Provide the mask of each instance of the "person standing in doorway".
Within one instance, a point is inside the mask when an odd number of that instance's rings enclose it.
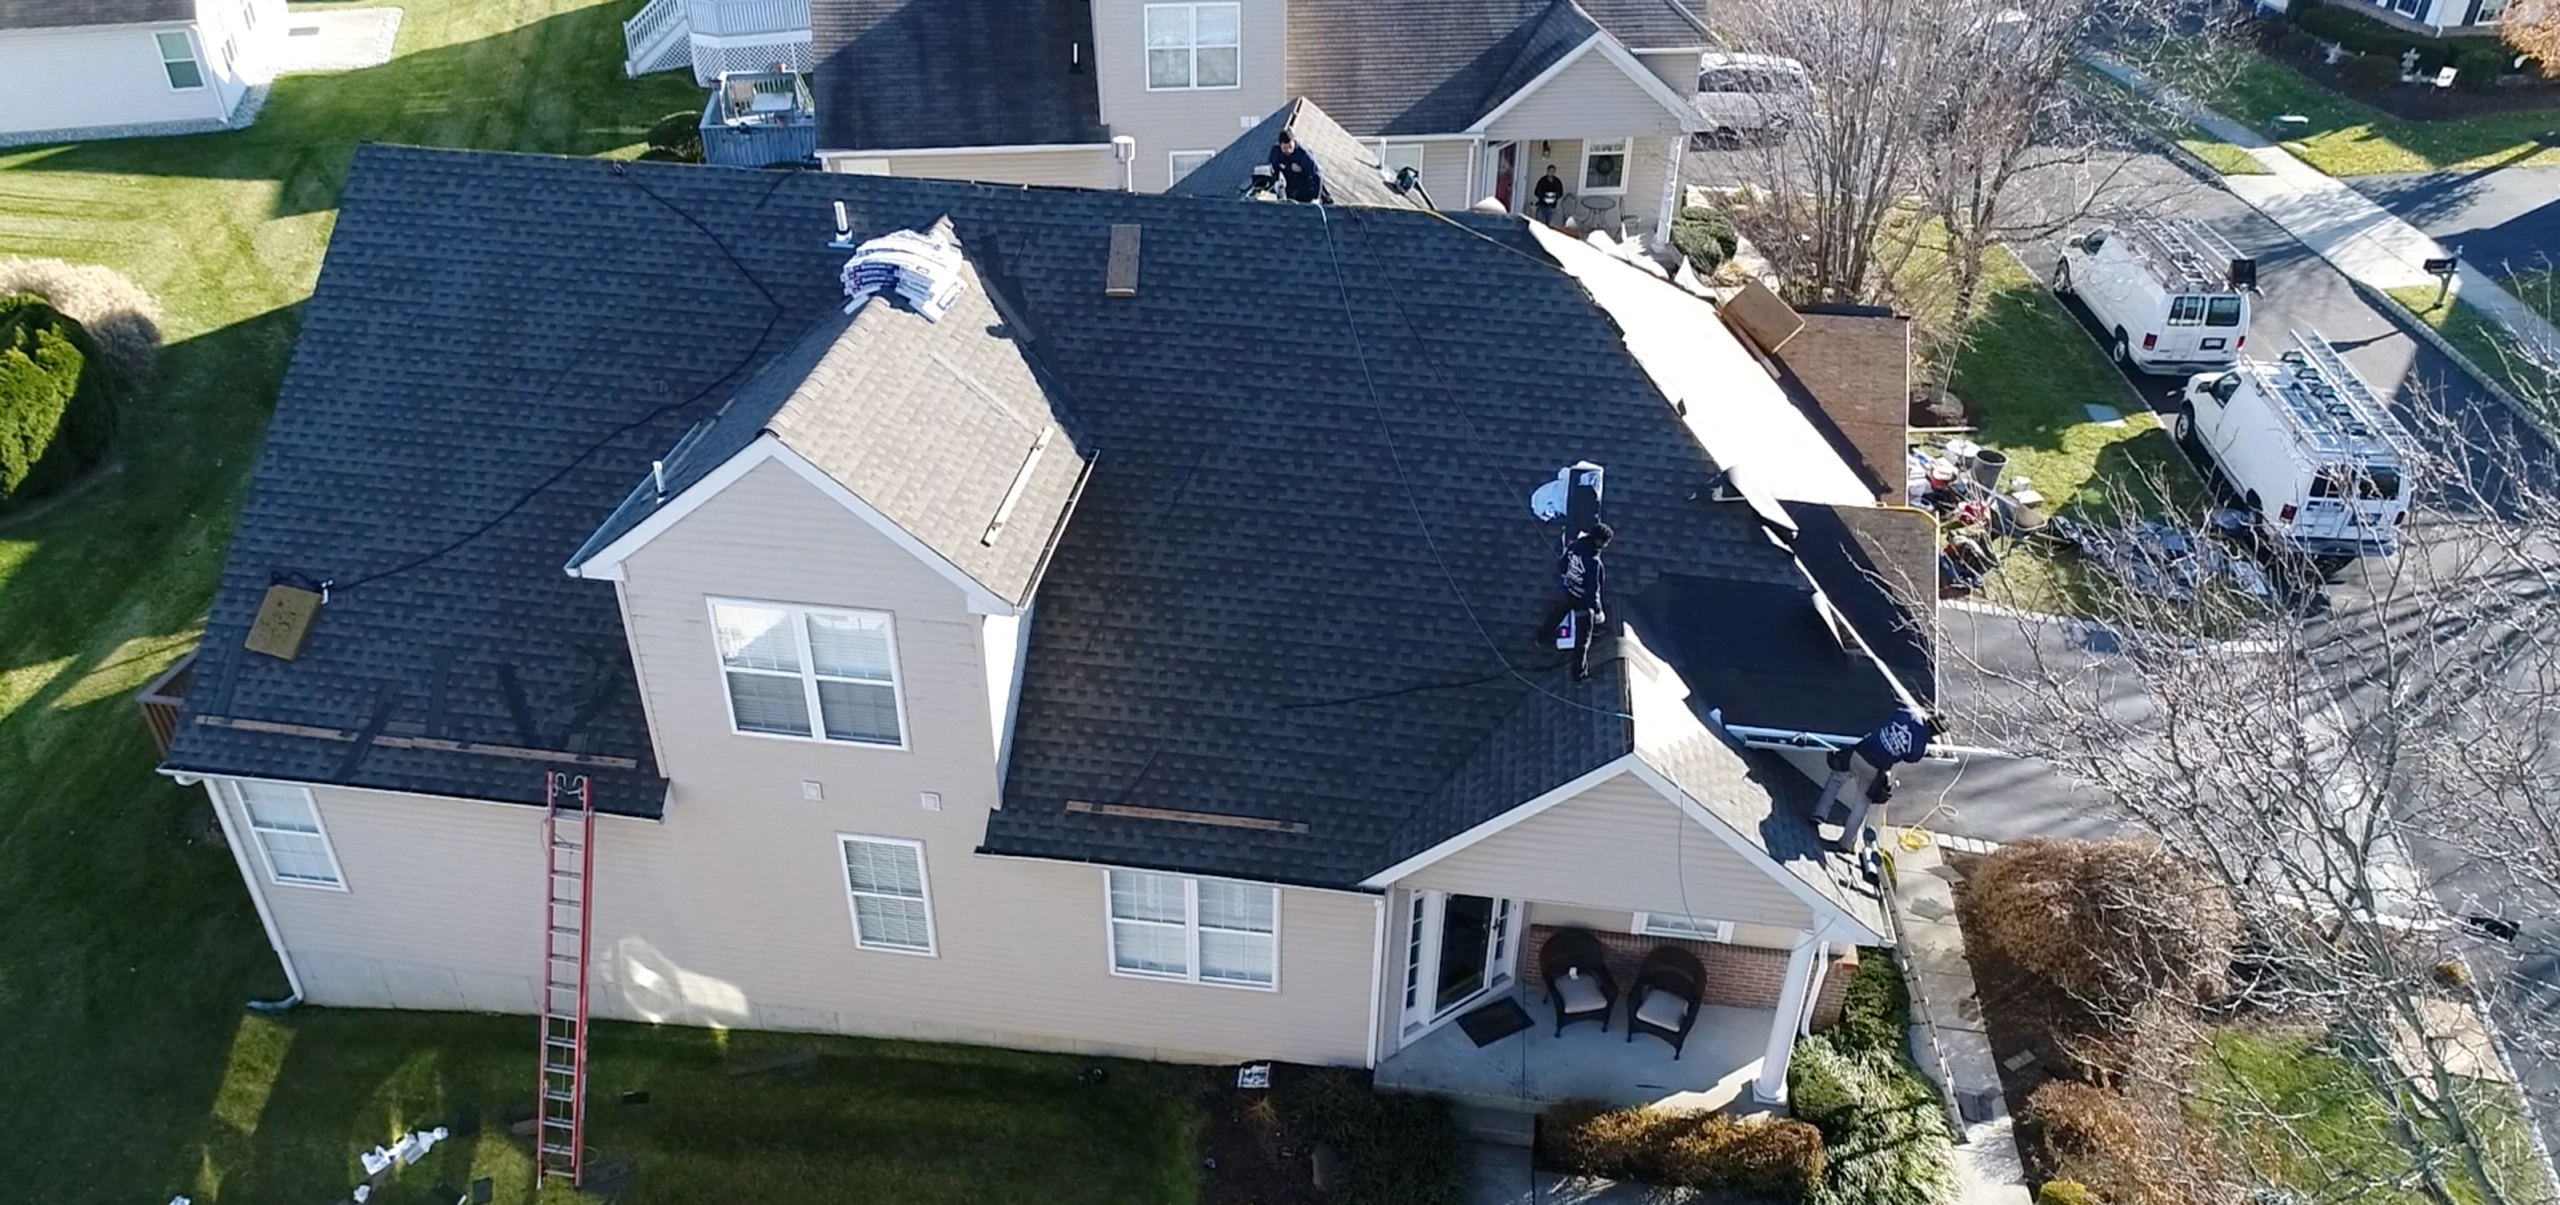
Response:
[[[1536,219],[1541,223],[1554,226],[1556,213],[1564,192],[1564,185],[1558,175],[1555,165],[1549,164],[1545,170],[1545,174],[1534,184],[1533,195]]]
[[[1576,618],[1573,648],[1574,677],[1577,682],[1589,679],[1589,650],[1597,627],[1607,619],[1602,599],[1605,570],[1601,555],[1614,535],[1607,523],[1596,523],[1567,544],[1558,560],[1557,579],[1561,596],[1541,627],[1541,639],[1552,641],[1558,626],[1570,615]]]
[[[1295,141],[1293,131],[1284,128],[1279,135],[1268,161],[1281,180],[1286,196],[1293,202],[1310,203],[1318,201],[1322,195],[1322,184],[1320,171],[1314,158]]]

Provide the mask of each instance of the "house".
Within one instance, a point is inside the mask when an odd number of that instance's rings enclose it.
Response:
[[[624,24],[627,75],[634,76],[690,67],[698,84],[708,88],[729,72],[771,70],[779,63],[784,70],[806,73],[811,67],[811,15],[808,0],[652,0]]]
[[[2342,6],[2413,33],[2434,37],[2465,36],[2498,36],[2498,27],[2510,7],[2510,0],[2363,0]]]
[[[1888,938],[1873,881],[1810,815],[1816,785],[1772,749],[1852,736],[1933,694],[1927,609],[1890,590],[1894,519],[1703,302],[1570,238],[1506,217],[366,146],[360,152],[195,663],[163,771],[207,789],[297,995],[323,1006],[533,1011],[542,974],[546,774],[581,774],[595,790],[591,1008],[602,1018],[919,1038],[1205,1062],[1268,1058],[1375,1068],[1382,1084],[1493,1100],[1781,1096],[1791,1044],[1845,980],[1831,965]],[[1542,952],[1566,928],[1593,930],[1616,958],[1684,948],[1706,968],[1686,1049],[1545,1024]],[[1605,470],[1613,618],[1581,683],[1542,631],[1560,533],[1530,509],[1537,488],[1585,460]],[[883,295],[846,309],[843,247],[900,231],[942,241],[938,317]],[[298,648],[257,624],[278,582],[326,588]],[[1509,1000],[1541,1028],[1480,1051],[1452,1023]]]
[[[1534,182],[1552,165],[1567,184],[1560,222],[1661,237],[1677,202],[1677,174],[1690,134],[1703,126],[1694,104],[1703,25],[1679,0],[1225,0],[1160,4],[1139,0],[815,0],[812,54],[820,119],[820,157],[832,171],[1163,191],[1210,160],[1242,131],[1266,127],[1287,107],[1311,102],[1367,148],[1385,179],[1410,166],[1440,208],[1454,210],[1491,198],[1512,212],[1526,212]]]
[[[182,134],[234,128],[247,122],[251,91],[271,80],[288,30],[285,0],[0,0],[0,78],[8,81],[8,103],[0,108],[0,145]]]

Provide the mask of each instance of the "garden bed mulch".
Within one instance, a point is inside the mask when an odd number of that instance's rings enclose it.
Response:
[[[2262,52],[2336,93],[2401,119],[2416,121],[2455,121],[2494,114],[2560,109],[2560,81],[2545,79],[2526,83],[2504,84],[2487,90],[2440,88],[2422,84],[2400,84],[2376,89],[2349,81],[2342,64],[2328,64],[2324,54],[2271,38],[2260,39]]]
[[[1234,1066],[1201,1068],[1200,1103],[1205,1120],[1200,1140],[1202,1205],[1314,1205],[1325,1200],[1314,1181],[1315,1140],[1280,1109],[1277,1091],[1238,1089]],[[1290,1077],[1308,1073],[1306,1068],[1274,1066],[1275,1090]]]

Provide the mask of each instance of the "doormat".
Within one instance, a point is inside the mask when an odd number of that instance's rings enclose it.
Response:
[[[1531,1027],[1535,1023],[1515,999],[1505,998],[1470,1011],[1460,1016],[1456,1022],[1477,1047],[1482,1047]]]

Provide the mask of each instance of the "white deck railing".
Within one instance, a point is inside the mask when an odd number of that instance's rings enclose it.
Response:
[[[626,72],[635,75],[682,66],[689,61],[689,52],[670,53],[669,45],[683,42],[686,35],[686,0],[651,0],[635,17],[625,22]]]
[[[798,33],[804,36],[812,25],[808,0],[687,0],[688,19],[694,33],[715,36],[731,36]]]

